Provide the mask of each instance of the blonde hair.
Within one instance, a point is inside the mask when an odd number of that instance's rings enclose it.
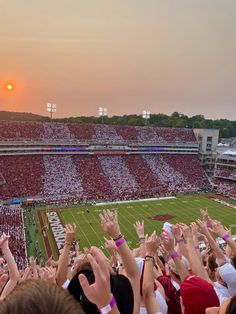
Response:
[[[49,283],[44,281],[40,279],[30,279],[19,284],[15,289],[0,305],[0,314],[33,314],[80,314],[84,313],[81,307],[67,291],[59,287],[55,284]]]

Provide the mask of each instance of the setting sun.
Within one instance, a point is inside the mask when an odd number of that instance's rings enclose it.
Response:
[[[8,91],[12,91],[13,89],[13,85],[11,83],[7,83],[5,86],[5,87]]]

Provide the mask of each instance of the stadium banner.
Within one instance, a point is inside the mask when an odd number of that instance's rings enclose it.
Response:
[[[51,211],[46,213],[49,226],[51,231],[52,237],[54,240],[58,251],[60,254],[62,250],[65,242],[66,233],[65,233],[63,224],[62,223],[58,212],[56,211]]]

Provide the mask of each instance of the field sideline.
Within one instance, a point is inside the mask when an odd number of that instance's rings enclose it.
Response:
[[[211,216],[216,219],[222,221],[225,226],[236,224],[236,210],[224,205],[220,204],[209,198],[209,195],[195,195],[191,196],[186,196],[173,199],[139,202],[131,202],[119,204],[96,206],[81,206],[73,208],[63,208],[49,209],[52,211],[57,211],[63,224],[76,222],[78,228],[76,236],[76,240],[80,240],[82,248],[95,245],[103,249],[105,253],[109,253],[104,246],[104,234],[100,226],[99,214],[104,208],[108,208],[112,210],[117,209],[122,233],[124,234],[126,239],[131,247],[136,247],[138,240],[133,225],[135,221],[144,219],[145,225],[145,233],[149,234],[154,230],[160,232],[165,221],[172,223],[183,222],[188,224],[200,217],[199,208],[207,208]],[[45,217],[45,209],[39,209],[44,217],[44,222],[47,228],[45,228],[53,256],[56,257],[55,242],[50,228]],[[39,230],[39,242],[41,249],[45,255],[45,244],[42,240],[42,234]],[[165,220],[159,221],[152,218],[157,215],[159,215],[158,219]],[[234,205],[234,201],[226,200]],[[164,215],[169,215],[168,220]],[[214,198],[220,198],[217,196],[213,195]],[[86,208],[89,208],[89,212],[87,212]],[[231,231],[235,234],[236,230]]]

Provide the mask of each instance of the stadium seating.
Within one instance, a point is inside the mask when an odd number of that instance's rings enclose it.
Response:
[[[35,196],[42,195],[43,190],[42,181],[42,175],[44,172],[44,167],[43,160],[42,156],[27,156],[29,157],[21,156],[0,156],[0,170],[5,180],[4,184],[0,185],[0,199],[5,199],[13,197],[18,197]]]
[[[92,141],[96,143],[102,143],[107,142],[113,144],[124,142],[123,143],[138,142],[142,144],[151,143],[174,143],[179,144],[196,143],[196,139],[192,129],[149,127],[151,126],[144,127],[134,126],[124,126],[80,124],[73,124],[50,122],[36,122],[0,121],[0,139],[3,140],[43,140],[41,139],[50,140],[70,140],[77,139],[83,141]]]
[[[217,193],[224,196],[229,197],[236,198],[236,184],[235,182],[217,179]]]
[[[21,269],[26,266],[26,255],[25,246],[24,229],[22,207],[10,206],[0,206],[0,234],[5,233],[10,235],[11,236],[10,245],[11,252],[12,252],[19,267]]]
[[[43,138],[44,134],[44,132],[43,123],[39,122],[28,122],[8,121],[0,121],[0,139],[3,140],[9,140],[30,139],[39,139]]]
[[[160,155],[97,156],[83,155],[72,156],[68,155],[18,156],[0,157],[0,171],[6,183],[0,185],[0,198],[6,199],[11,197],[42,196],[49,200],[66,199],[80,200],[84,199],[90,199],[99,200],[104,199],[108,200],[115,199],[134,199],[151,196],[161,196],[183,192],[196,192],[210,185],[203,170],[200,166],[196,156],[186,155]]]
[[[216,169],[214,173],[215,177],[221,177],[233,180],[236,180],[236,171],[224,170],[220,169]]]

